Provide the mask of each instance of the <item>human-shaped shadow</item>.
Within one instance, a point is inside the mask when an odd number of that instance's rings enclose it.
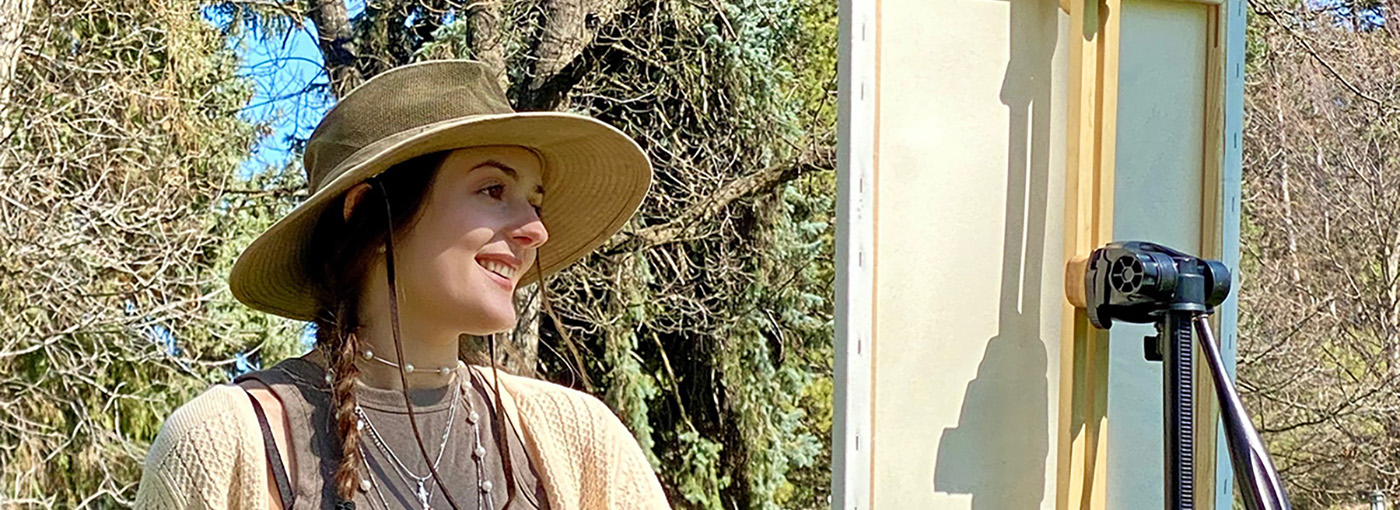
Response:
[[[1009,109],[1007,195],[998,334],[989,340],[975,379],[967,385],[958,425],[943,431],[937,455],[933,484],[938,492],[972,495],[972,510],[1039,510],[1044,498],[1046,460],[1049,450],[1047,350],[1039,335],[1041,320],[1041,298],[1051,129],[1052,59],[1058,35],[1058,12],[1056,0],[1010,0],[1010,60],[999,97]]]

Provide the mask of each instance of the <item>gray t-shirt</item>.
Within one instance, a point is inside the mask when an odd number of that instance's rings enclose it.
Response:
[[[437,457],[450,416],[454,416],[437,471],[461,510],[487,508],[481,498],[479,468],[491,485],[491,509],[507,509],[507,489],[501,449],[497,435],[494,399],[487,383],[470,369],[458,368],[445,388],[410,390],[419,431],[429,455]],[[242,375],[234,381],[247,388],[255,387],[254,380],[268,386],[281,403],[291,426],[291,452],[295,459],[295,473],[288,473],[296,497],[292,510],[332,509],[337,499],[334,482],[340,451],[325,369],[309,357],[287,359],[271,368]],[[361,477],[369,473],[369,490],[357,490],[353,500],[357,510],[382,509],[422,509],[416,477],[428,477],[424,483],[431,509],[452,508],[435,482],[412,434],[402,392],[359,385],[355,397],[383,443],[376,441],[369,425],[361,429],[361,444],[369,470],[361,469]],[[548,503],[537,472],[517,430],[508,425],[505,430],[516,482],[510,510],[548,509]],[[472,453],[479,444],[487,451],[480,468]],[[403,464],[400,468],[386,452],[386,447]],[[467,419],[474,409],[478,418],[475,426]]]

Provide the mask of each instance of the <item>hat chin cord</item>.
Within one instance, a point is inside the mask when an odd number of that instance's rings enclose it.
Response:
[[[385,248],[386,268],[392,327],[392,335],[399,366],[398,371],[401,382],[401,390],[405,401],[412,432],[421,454],[434,480],[438,485],[453,510],[461,509],[442,481],[437,469],[432,463],[420,433],[410,395],[406,372],[403,367],[405,358],[401,338],[397,303],[396,282],[393,243],[393,220],[391,206],[386,188],[381,180],[373,177],[368,180],[370,184],[378,189],[384,200],[387,230],[385,240]]]

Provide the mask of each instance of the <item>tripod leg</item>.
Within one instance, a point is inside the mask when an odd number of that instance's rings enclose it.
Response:
[[[1158,327],[1165,329],[1160,336],[1164,342],[1163,351],[1165,454],[1165,493],[1167,510],[1194,510],[1194,392],[1192,313],[1172,310]]]
[[[1214,340],[1207,318],[1203,315],[1195,319],[1195,325],[1205,359],[1205,364],[1210,371],[1221,407],[1221,417],[1239,492],[1247,510],[1287,510],[1291,508],[1276,470],[1242,403],[1227,372]]]

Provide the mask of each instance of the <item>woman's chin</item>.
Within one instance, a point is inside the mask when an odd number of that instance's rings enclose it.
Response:
[[[518,322],[512,294],[506,293],[496,293],[499,287],[483,286],[475,286],[451,294],[450,305],[442,310],[454,310],[450,312],[460,319],[459,325],[465,333],[481,336],[513,330]]]
[[[517,318],[513,307],[503,310],[481,310],[479,314],[475,314],[474,320],[464,326],[465,332],[478,336],[484,336],[513,330],[517,323]]]

